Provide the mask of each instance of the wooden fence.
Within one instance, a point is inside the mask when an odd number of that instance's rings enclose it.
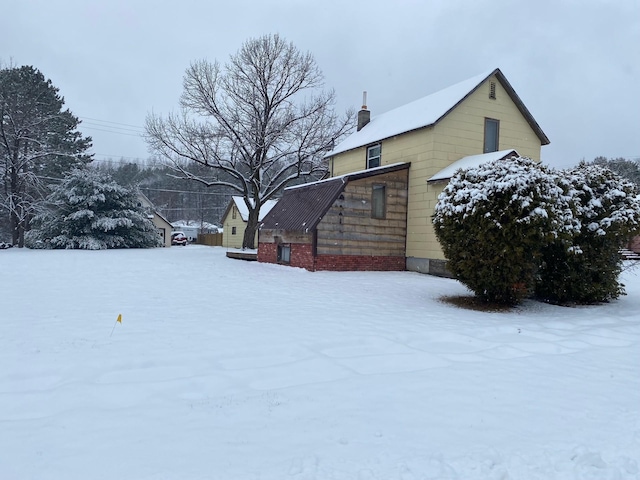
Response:
[[[197,244],[205,245],[210,246],[222,246],[223,233],[218,233],[214,234],[197,234]]]

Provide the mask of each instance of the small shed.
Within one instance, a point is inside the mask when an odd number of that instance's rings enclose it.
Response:
[[[409,163],[396,163],[285,189],[283,196],[262,222],[259,233],[258,260],[262,262],[285,264],[313,271],[320,270],[358,271],[368,270],[400,271],[405,269],[407,202]]]

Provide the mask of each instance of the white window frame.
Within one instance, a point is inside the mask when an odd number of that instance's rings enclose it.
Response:
[[[367,147],[367,159],[366,168],[368,169],[377,167],[381,165],[381,144],[380,143]],[[377,165],[372,165],[372,161],[374,161],[377,160]]]

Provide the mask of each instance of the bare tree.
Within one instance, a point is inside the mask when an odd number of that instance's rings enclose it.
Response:
[[[179,113],[171,113],[165,118],[151,113],[146,120],[146,138],[152,152],[168,160],[179,176],[206,184],[227,186],[242,195],[249,211],[249,215],[242,248],[253,248],[261,205],[298,177],[320,178],[328,169],[322,157],[336,141],[351,131],[355,112],[349,109],[341,119],[334,112],[335,92],[322,90],[324,78],[311,54],[302,52],[277,35],[267,35],[260,38],[248,40],[225,66],[203,60],[195,62],[185,72]],[[206,179],[191,172],[188,166],[192,162],[215,169],[215,178]]]

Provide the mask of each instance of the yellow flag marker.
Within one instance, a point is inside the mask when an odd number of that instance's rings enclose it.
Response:
[[[119,322],[121,325],[122,321],[122,314],[119,314],[113,327],[110,336],[111,337],[115,328],[115,327]]]

